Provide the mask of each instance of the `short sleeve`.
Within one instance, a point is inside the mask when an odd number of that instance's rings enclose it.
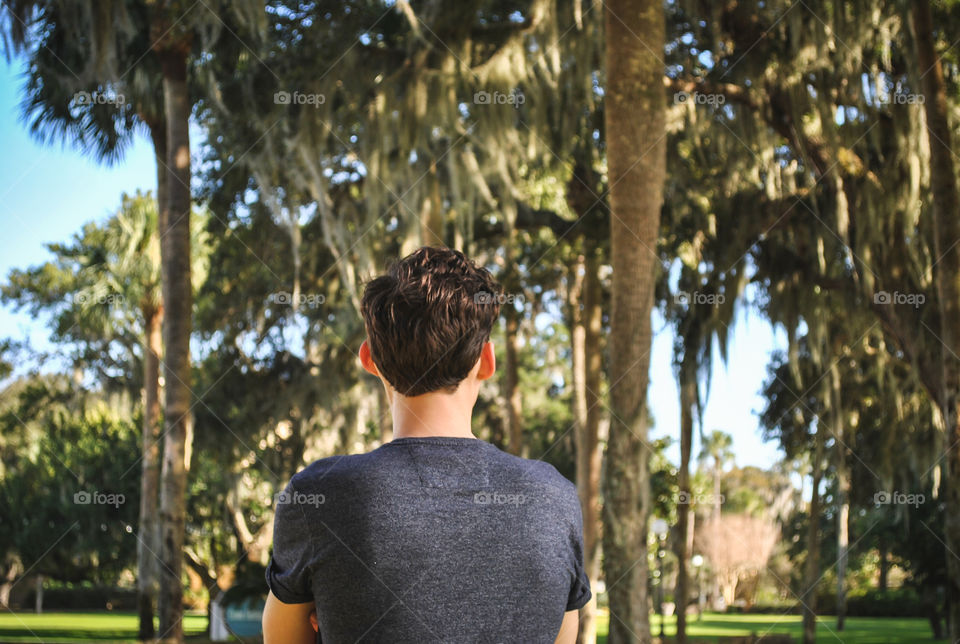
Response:
[[[267,584],[271,592],[283,603],[293,604],[314,602],[311,583],[312,543],[311,536],[306,527],[302,509],[296,501],[298,497],[292,480],[282,493],[275,496],[276,508],[273,533],[273,551],[265,573]]]
[[[572,533],[569,540],[572,550],[571,554],[573,562],[573,572],[566,610],[568,611],[581,609],[591,598],[592,594],[589,579],[584,568],[582,516],[579,500],[575,493],[574,498],[574,515],[575,519],[572,523]]]

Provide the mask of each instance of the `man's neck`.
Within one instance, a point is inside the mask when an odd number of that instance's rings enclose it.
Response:
[[[434,392],[415,397],[405,397],[393,392],[391,408],[393,419],[394,438],[425,437],[446,437],[475,438],[472,432],[471,423],[472,409],[476,399],[475,395],[471,398],[469,391],[459,391],[452,393]]]

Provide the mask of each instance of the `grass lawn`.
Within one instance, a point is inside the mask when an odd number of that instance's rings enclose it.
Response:
[[[0,643],[38,643],[111,642],[136,642],[138,618],[135,612],[55,612],[40,614],[25,612],[16,613],[0,612]],[[184,624],[187,635],[205,632],[207,619],[205,614],[195,614],[187,613],[184,617]]]
[[[934,641],[927,621],[923,619],[891,618],[847,618],[844,632],[837,632],[835,617],[818,618],[817,641],[826,643],[839,642],[857,644],[915,644]],[[692,642],[722,642],[728,637],[782,633],[791,635],[796,642],[800,641],[802,630],[801,615],[756,615],[705,613],[699,621],[693,616],[688,620],[688,636]],[[597,629],[601,635],[597,640],[605,644],[608,625],[608,616],[604,610]],[[676,630],[676,618],[672,617],[666,620],[665,631],[668,642]],[[652,616],[651,620],[653,636],[659,635],[659,616]]]
[[[0,643],[20,643],[135,642],[137,616],[131,612],[66,613],[60,612],[38,615],[31,613],[0,613]],[[836,642],[859,644],[914,644],[933,641],[926,621],[921,619],[879,618],[848,618],[846,631],[836,632],[834,618],[824,617],[818,623],[818,641],[827,643]],[[733,615],[706,613],[701,620],[692,620],[687,628],[693,643],[722,642],[725,637],[770,633],[790,633],[798,642],[801,631],[800,615]],[[185,617],[185,625],[188,636],[202,633],[206,627],[206,615],[188,613]],[[600,642],[605,644],[608,619],[604,613],[599,620]],[[675,619],[667,618],[666,629],[667,638],[675,633]],[[652,621],[654,635],[659,634],[659,619],[655,616]],[[197,644],[203,640],[194,636],[191,641]]]

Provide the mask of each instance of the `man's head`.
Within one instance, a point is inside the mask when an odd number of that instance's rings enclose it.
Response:
[[[478,267],[458,250],[424,247],[391,265],[386,273],[366,284],[361,305],[367,336],[368,360],[372,360],[377,372],[401,395],[411,397],[437,391],[453,392],[478,364],[484,351],[489,352],[490,369],[481,373],[482,378],[492,376],[492,347],[488,346],[490,332],[499,315],[502,290],[487,270]]]

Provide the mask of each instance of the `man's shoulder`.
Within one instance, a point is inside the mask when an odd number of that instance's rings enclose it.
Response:
[[[552,490],[563,498],[570,499],[577,499],[576,485],[558,471],[555,466],[545,461],[520,457],[497,449],[498,471],[515,482],[535,487],[544,487]]]
[[[364,466],[364,462],[369,454],[347,454],[345,455],[335,455],[318,459],[314,461],[294,474],[291,480],[291,485],[296,489],[300,490],[317,487],[319,485],[330,485],[346,481],[355,477]]]

